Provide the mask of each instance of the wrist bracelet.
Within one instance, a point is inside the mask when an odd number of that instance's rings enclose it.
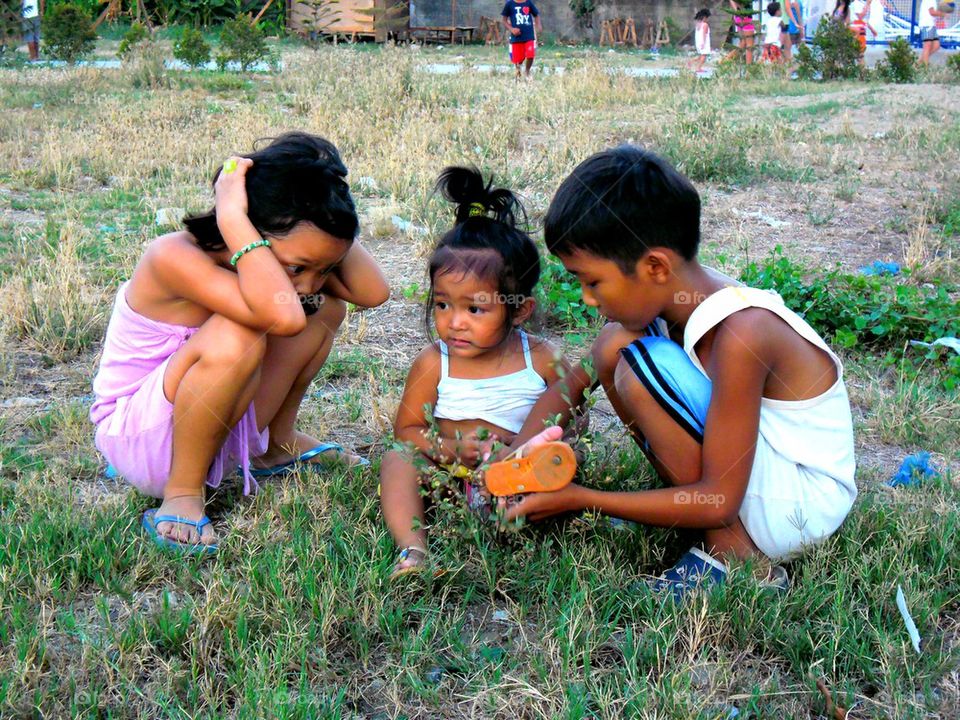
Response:
[[[240,258],[247,253],[259,247],[270,247],[271,245],[270,241],[265,239],[260,239],[250,243],[239,250],[231,257],[230,262],[231,266],[236,266]]]

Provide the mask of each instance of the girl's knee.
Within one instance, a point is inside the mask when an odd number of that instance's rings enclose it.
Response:
[[[261,366],[265,354],[267,342],[265,334],[220,316],[215,316],[218,321],[212,339],[201,351],[201,356],[204,362],[219,365],[228,366],[238,372],[245,370],[251,372]]]
[[[326,296],[325,301],[314,317],[331,331],[335,331],[343,322],[346,316],[347,308],[347,303],[338,298]]]

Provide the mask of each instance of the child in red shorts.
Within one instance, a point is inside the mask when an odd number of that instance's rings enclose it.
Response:
[[[517,79],[521,78],[521,65],[525,65],[525,75],[529,80],[536,49],[536,38],[542,31],[539,11],[532,0],[507,0],[501,12],[504,26],[509,30],[510,55],[511,61],[515,66]]]

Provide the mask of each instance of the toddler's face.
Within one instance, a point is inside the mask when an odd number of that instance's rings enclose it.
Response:
[[[434,291],[433,318],[437,333],[446,344],[450,354],[460,357],[475,357],[497,346],[502,338],[507,309],[497,287],[471,273],[441,272],[434,277],[433,285]]]

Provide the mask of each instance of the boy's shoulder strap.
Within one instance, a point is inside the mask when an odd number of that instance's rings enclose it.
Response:
[[[699,304],[688,319],[684,332],[684,350],[698,369],[704,370],[694,350],[697,344],[707,332],[731,315],[741,310],[753,307],[763,308],[777,315],[803,338],[829,355],[841,370],[842,365],[839,359],[810,325],[786,305],[780,295],[775,292],[756,288],[741,286],[728,286],[712,294]]]

